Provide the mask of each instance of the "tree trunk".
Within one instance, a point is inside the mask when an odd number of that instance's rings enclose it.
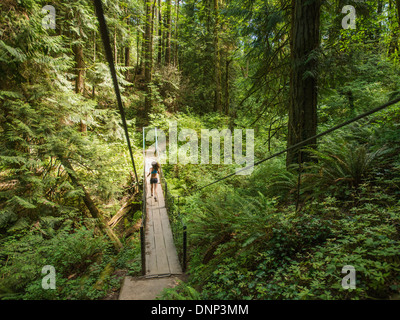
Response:
[[[96,31],[97,30],[93,31],[93,63],[95,66],[96,60]],[[96,88],[94,83],[93,82],[92,93],[92,97],[94,100],[96,93]]]
[[[292,19],[291,42],[291,68],[290,91],[289,113],[288,134],[288,147],[292,146],[302,141],[315,135],[317,130],[317,53],[320,43],[320,0],[292,0]],[[287,154],[287,166],[294,163],[300,162],[309,161],[310,157],[306,153],[302,152],[298,148],[289,151]],[[314,139],[304,145],[316,147],[316,140]]]
[[[139,64],[140,57],[141,55],[139,54],[140,50],[140,41],[142,34],[139,28],[137,28],[136,39],[136,68],[133,82],[136,78],[136,75],[140,73],[139,71],[140,63]]]
[[[118,64],[118,58],[117,41],[117,36],[116,25],[114,28],[114,59],[115,63],[114,61],[116,68]]]
[[[162,38],[163,34],[163,24],[162,17],[161,0],[158,0],[158,50],[157,61],[157,65],[160,66],[162,62],[163,44]]]
[[[156,3],[157,0],[154,0],[154,1],[151,8],[151,21],[150,36],[151,60],[151,70],[153,67],[153,61],[154,43],[154,23],[155,19]]]
[[[224,109],[226,115],[229,115],[230,100],[229,91],[230,90],[229,85],[229,67],[232,60],[227,57],[226,61],[225,80],[225,93],[224,102],[225,106]]]
[[[167,0],[167,7],[166,26],[166,45],[165,60],[165,64],[168,65],[171,63],[171,8],[172,10],[171,0]]]
[[[165,51],[166,45],[165,47],[166,41],[166,21],[165,17],[161,18],[163,19],[163,28],[161,41],[162,41],[161,47],[161,51],[163,55],[164,59],[164,66],[165,64]]]
[[[130,47],[125,47],[125,67],[129,68],[130,66]],[[130,74],[129,69],[127,69],[125,75],[126,80],[129,81],[130,81]]]
[[[83,190],[84,194],[83,200],[90,213],[92,217],[96,219],[97,224],[101,231],[105,233],[110,239],[113,243],[116,250],[118,251],[122,248],[122,244],[118,238],[111,229],[105,221],[102,215],[91,198],[90,195],[85,188],[79,181],[77,178],[77,175],[68,159],[59,156],[59,158],[62,164],[67,170],[69,176],[72,182],[75,186],[80,188]]]
[[[175,29],[175,34],[174,51],[174,64],[177,68],[178,66],[178,29],[179,11],[179,6],[180,0],[176,0],[176,12]]]
[[[383,4],[381,0],[378,0],[377,3],[377,16],[380,17],[378,16],[382,15],[383,9]],[[379,39],[382,33],[382,29],[383,27],[382,22],[379,22],[378,27],[376,30],[376,40],[380,40]]]
[[[145,49],[145,83],[146,87],[145,106],[144,110],[145,118],[150,111],[152,105],[151,100],[151,92],[152,70],[152,33],[151,35],[152,27],[152,23],[153,7],[152,2],[146,1],[146,18],[145,37],[144,41]]]
[[[84,61],[83,48],[81,44],[76,44],[74,50],[75,54],[75,58],[77,73],[76,81],[75,86],[75,92],[81,94],[85,93],[84,92],[84,66],[85,68]]]
[[[85,71],[83,48],[81,44],[77,44],[74,49],[77,74],[75,85],[75,91],[77,94],[81,94],[83,95],[85,90],[84,75],[84,71]],[[87,125],[83,119],[80,120],[80,132],[86,133],[87,131]],[[82,118],[88,117],[84,114],[82,114]]]
[[[219,5],[218,0],[214,0],[214,18],[215,16],[214,25],[214,63],[215,69],[214,67],[215,85],[215,100],[214,111],[221,111],[222,107],[221,96],[222,96],[221,91],[222,90],[221,85],[221,63],[220,59],[219,36]]]
[[[130,66],[130,50],[131,42],[129,39],[128,42],[125,47],[125,67],[127,68],[131,67]],[[127,69],[125,73],[125,77],[127,81],[130,81],[130,73],[129,69]],[[127,21],[127,25],[129,26],[130,25],[129,21],[130,21],[128,16]],[[127,10],[126,13],[127,17],[129,14]]]
[[[397,17],[399,25],[400,27],[400,0],[396,0],[396,1]]]
[[[395,3],[396,8],[397,24],[397,29],[396,27],[392,28],[394,29],[392,38],[391,47],[389,50],[389,53],[394,53],[397,51],[399,54],[399,37],[400,19],[400,0],[396,0]]]
[[[398,51],[399,51],[398,44],[399,34],[398,27],[397,16],[396,12],[393,16],[392,12],[395,11],[394,6],[393,0],[389,0],[389,22],[391,31],[390,44],[389,42],[388,52],[389,56],[393,55],[394,54]]]
[[[114,228],[120,221],[124,216],[125,214],[129,213],[132,208],[132,202],[135,198],[136,192],[134,195],[130,196],[127,200],[118,211],[107,223],[110,228]]]

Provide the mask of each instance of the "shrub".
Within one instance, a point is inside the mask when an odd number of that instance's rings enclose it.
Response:
[[[95,281],[97,276],[101,271],[101,265],[108,262],[107,254],[110,250],[110,246],[103,237],[94,236],[93,232],[85,229],[80,229],[71,234],[65,230],[61,230],[52,239],[45,239],[41,233],[28,232],[20,238],[8,237],[3,243],[0,253],[1,259],[7,261],[1,265],[2,280],[0,281],[1,295],[3,299],[9,298],[40,299],[70,298],[75,295],[87,298],[86,293],[76,288],[77,285],[84,286],[86,282]],[[41,286],[42,275],[41,270],[46,265],[54,266],[56,273],[56,282],[57,290],[43,290]]]

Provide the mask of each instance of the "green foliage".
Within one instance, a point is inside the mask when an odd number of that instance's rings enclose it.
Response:
[[[130,276],[140,276],[142,271],[141,266],[141,258],[140,241],[140,237],[138,236],[130,243],[125,246],[118,254],[115,263],[115,267],[118,269],[127,269],[127,274]]]
[[[2,1],[0,24],[0,126],[0,299],[100,299],[112,288],[118,287],[119,278],[111,273],[117,268],[133,276],[140,274],[140,248],[137,234],[125,242],[125,247],[116,255],[106,237],[100,235],[82,200],[83,190],[72,183],[60,160],[68,159],[81,182],[106,219],[114,214],[130,183],[130,160],[115,103],[114,88],[102,50],[93,6],[89,0],[55,2],[57,13],[57,30],[45,30],[41,25],[43,0]],[[255,168],[252,176],[231,178],[187,197],[175,198],[233,172],[233,166],[213,165],[165,165],[163,169],[170,189],[167,199],[178,250],[181,245],[182,222],[188,226],[190,266],[190,280],[164,292],[163,299],[385,299],[399,293],[399,226],[400,168],[399,107],[395,105],[359,123],[318,141],[318,149],[310,150],[316,161],[300,167],[286,168],[284,155]],[[179,11],[174,9],[172,35],[174,63],[169,66],[155,65],[151,83],[143,84],[141,36],[144,22],[143,1],[104,1],[106,17],[113,43],[118,80],[127,109],[129,131],[134,147],[138,172],[142,171],[141,132],[137,127],[144,123],[167,132],[172,121],[176,121],[179,128],[194,129],[198,134],[202,128],[254,128],[256,135],[256,157],[260,159],[285,148],[290,81],[290,39],[291,13],[288,1],[236,0],[218,3],[218,11],[211,2],[189,0],[180,3]],[[308,59],[318,59],[319,132],[399,96],[399,19],[396,5],[367,0],[352,1],[357,11],[357,30],[345,30],[340,26],[343,15],[336,3],[324,2],[321,18],[321,46]],[[341,267],[352,264],[357,272],[357,289],[346,291],[341,286]],[[57,290],[43,290],[41,269],[44,265],[54,265],[57,273]],[[151,89],[152,111],[142,115],[143,89],[147,84]],[[84,91],[76,94],[76,75],[84,72]],[[83,46],[84,71],[77,69],[78,47]],[[124,220],[124,228],[132,227],[132,221]],[[221,106],[215,102],[221,93]]]
[[[201,298],[201,294],[194,288],[184,282],[178,280],[178,285],[172,289],[164,289],[159,299],[162,300],[200,300]]]
[[[397,137],[395,133],[397,126],[391,121],[380,121],[381,117],[396,118],[397,111],[391,111],[361,126],[354,126],[325,138],[313,153],[318,161],[303,166],[298,211],[294,206],[297,199],[298,178],[297,169],[287,171],[283,157],[258,166],[250,177],[241,178],[239,186],[235,179],[219,183],[193,195],[181,199],[180,210],[188,227],[189,245],[189,282],[185,285],[196,289],[201,299],[386,299],[397,295],[400,263],[397,253],[400,245],[398,188],[394,183],[399,166]],[[184,169],[179,166],[164,166],[164,171],[176,193],[180,184],[185,183],[190,190],[192,185],[203,185],[216,177],[209,177],[210,169],[193,167]],[[340,272],[345,265],[353,265],[356,270],[356,290],[344,290],[340,284],[344,275]],[[184,287],[167,291],[163,299],[191,299]],[[387,141],[383,148],[381,141]]]
[[[376,206],[365,205],[349,213],[322,202],[309,205],[300,212],[295,213],[290,210],[281,213],[272,229],[270,239],[255,243],[256,250],[239,251],[240,245],[236,242],[242,242],[243,238],[237,236],[228,244],[222,244],[212,268],[193,260],[192,272],[196,275],[193,279],[194,283],[202,286],[201,294],[203,299],[356,299],[383,298],[397,293],[395,285],[399,279],[398,272],[400,265],[397,255],[400,243],[397,229],[392,225],[399,220],[399,209],[383,209]],[[346,265],[353,265],[357,271],[357,289],[348,291],[341,288],[341,269]],[[327,219],[333,210],[339,211],[334,220]]]
[[[325,143],[330,147],[325,150],[309,150],[317,159],[318,163],[316,167],[319,173],[305,178],[314,180],[315,184],[324,184],[325,188],[330,185],[335,185],[343,183],[356,188],[368,177],[379,162],[380,159],[384,151],[384,147],[372,152],[369,151],[367,145],[358,145],[355,143],[350,143],[342,138],[340,140],[336,139],[330,139]]]
[[[96,61],[91,61],[97,43],[91,41],[97,29],[95,15],[90,1],[67,1],[54,3],[57,14],[57,31],[42,28],[42,1],[8,1],[0,5],[3,14],[0,19],[1,38],[0,45],[0,74],[3,81],[0,88],[0,286],[0,299],[100,299],[111,289],[119,286],[119,279],[109,274],[115,264],[116,254],[110,246],[109,239],[98,234],[97,222],[89,216],[87,207],[82,200],[83,190],[72,183],[68,170],[62,164],[61,159],[68,159],[81,182],[107,220],[112,215],[129,182],[130,161],[124,135],[116,108],[112,83],[108,68],[101,53]],[[88,94],[88,89],[81,94],[75,93],[75,46],[84,43],[86,85],[96,86],[97,95]],[[57,290],[43,290],[41,286],[41,268],[46,265],[54,265],[57,275]],[[131,135],[136,141],[135,120],[129,120],[128,124]],[[123,76],[126,69],[117,67],[121,85],[128,86]],[[122,268],[129,266],[133,271],[137,269],[118,256],[118,265]],[[107,12],[114,15],[117,4],[107,3]],[[128,1],[129,7],[135,6],[136,1]],[[134,160],[142,159],[138,150]],[[137,257],[137,245],[133,251]]]
[[[9,237],[3,240],[0,255],[5,262],[1,266],[1,294],[3,299],[88,299],[93,292],[91,288],[105,263],[109,261],[111,250],[109,243],[102,237],[94,236],[93,232],[83,228],[71,233],[70,223],[66,221],[60,229],[49,238],[46,229],[27,232],[21,237]],[[46,265],[53,265],[56,271],[56,290],[43,290],[41,283],[43,276],[40,271]],[[85,293],[83,287],[87,289]]]

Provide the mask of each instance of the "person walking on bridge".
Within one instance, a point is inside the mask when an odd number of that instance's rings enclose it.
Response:
[[[152,161],[152,166],[148,175],[149,176],[151,175],[150,179],[151,191],[151,197],[153,197],[153,189],[154,191],[154,197],[155,201],[157,201],[156,194],[156,188],[158,181],[157,174],[159,174],[159,165],[156,161]]]

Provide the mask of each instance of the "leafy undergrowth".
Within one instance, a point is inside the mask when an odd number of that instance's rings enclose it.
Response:
[[[189,242],[189,281],[164,293],[165,299],[296,299],[394,299],[400,291],[400,206],[398,138],[393,138],[396,127],[379,127],[374,125],[375,133],[368,137],[370,143],[360,140],[360,129],[353,129],[358,134],[343,141],[343,132],[326,140],[314,154],[317,162],[305,165],[300,181],[296,171],[287,171],[284,164],[284,158],[276,159],[256,168],[252,176],[242,179],[239,185],[236,180],[221,182],[181,200],[181,211],[188,226]],[[184,183],[203,184],[213,179],[213,173],[194,168]],[[342,279],[347,275],[341,270],[348,265],[355,267],[356,275],[356,289],[346,289],[342,288]],[[178,186],[183,174],[178,178],[176,174],[178,166],[167,171],[166,176]],[[384,144],[379,139],[382,135],[393,137],[392,142]]]
[[[1,242],[0,256],[6,262],[1,265],[0,294],[1,299],[13,299],[36,300],[48,299],[55,300],[75,299],[86,300],[100,299],[119,289],[122,278],[125,274],[136,275],[140,270],[140,241],[135,235],[126,242],[123,249],[117,253],[107,238],[83,227],[72,231],[71,222],[67,220],[51,237],[46,237],[38,230],[31,230],[13,237],[8,237]],[[53,266],[55,271],[55,290],[43,290],[42,282],[46,274],[41,274],[42,268],[47,265]]]

